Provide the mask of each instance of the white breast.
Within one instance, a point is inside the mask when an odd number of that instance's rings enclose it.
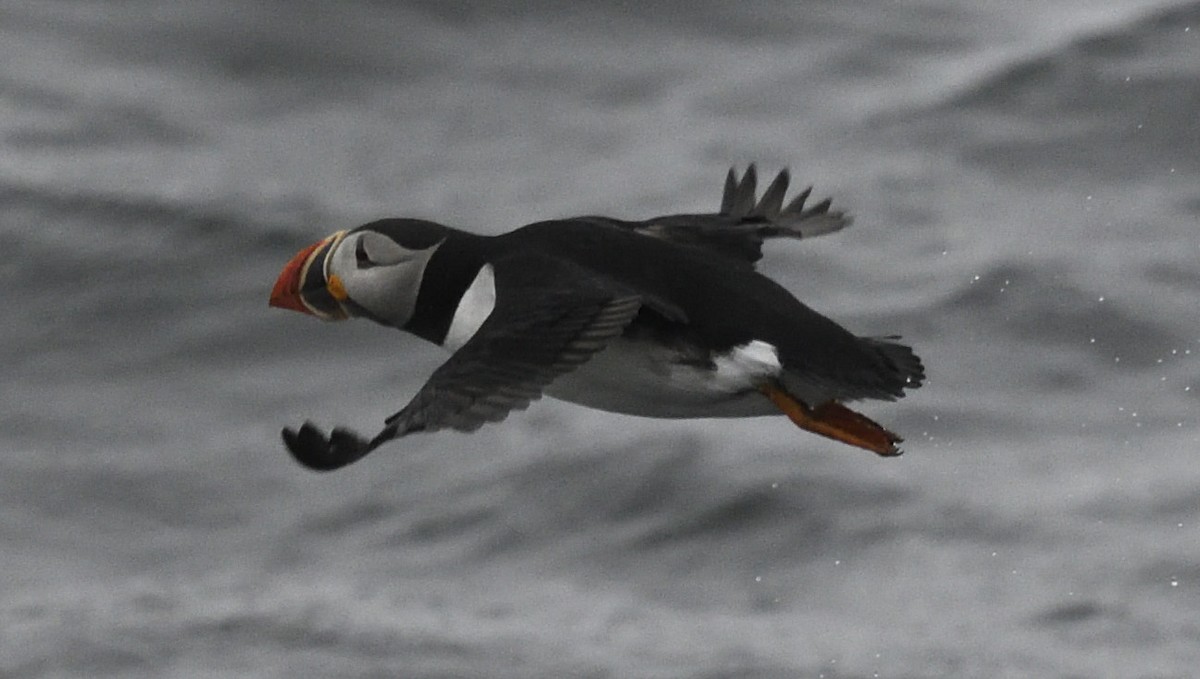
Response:
[[[777,414],[778,410],[756,388],[765,380],[778,375],[782,369],[775,348],[768,343],[756,340],[711,357],[715,367],[679,363],[675,351],[660,345],[619,338],[574,371],[557,379],[546,391],[546,395],[600,410],[657,418],[739,417]]]
[[[496,299],[494,271],[490,264],[484,264],[462,297],[457,307],[447,334],[441,345],[452,352],[456,351],[471,339],[494,310]]]

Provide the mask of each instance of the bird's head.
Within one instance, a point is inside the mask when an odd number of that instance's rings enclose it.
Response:
[[[435,223],[408,219],[388,219],[374,222],[349,231],[339,231],[302,250],[285,265],[271,292],[270,306],[302,312],[326,320],[341,320],[352,317],[365,317],[393,327],[401,327],[412,317],[426,266],[449,230]]]

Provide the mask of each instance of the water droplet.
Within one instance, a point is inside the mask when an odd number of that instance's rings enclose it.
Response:
[[[760,576],[755,576],[755,578],[754,578],[756,583],[761,583],[762,581],[762,577]]]

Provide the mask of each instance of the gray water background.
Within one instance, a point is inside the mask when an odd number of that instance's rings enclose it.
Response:
[[[1200,3],[1141,0],[983,3],[900,1],[455,4],[448,2],[0,2],[0,358],[0,677],[1192,677],[1200,667]],[[370,431],[405,402],[443,357],[434,346],[365,323],[325,324],[265,306],[278,269],[297,249],[330,232],[385,215],[422,216],[492,234],[543,218],[596,212],[628,218],[716,208],[724,169],[756,160],[765,174],[784,166],[858,219],[842,234],[771,248],[761,267],[808,303],[862,334],[902,333],[926,360],[930,380],[908,400],[863,409],[907,437],[906,456],[888,461],[801,432],[783,419],[666,422],[603,414],[548,400],[476,434],[412,437],[334,475],[311,475],[287,458],[277,432],[306,418]]]

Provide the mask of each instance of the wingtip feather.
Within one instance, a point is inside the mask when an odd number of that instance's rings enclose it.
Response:
[[[736,188],[733,204],[729,212],[731,216],[740,218],[748,215],[754,206],[757,187],[757,171],[755,163],[750,163]]]
[[[722,200],[719,212],[722,214],[730,214],[733,208],[735,202],[738,183],[738,179],[735,167],[731,167],[726,176],[723,192]]]
[[[780,171],[764,193],[757,205],[750,214],[754,216],[758,216],[770,219],[776,218],[782,211],[783,201],[790,182],[790,173],[786,167]]]
[[[804,190],[797,194],[782,212],[784,214],[798,214],[803,212],[804,204],[812,192],[813,188],[810,184]]]

